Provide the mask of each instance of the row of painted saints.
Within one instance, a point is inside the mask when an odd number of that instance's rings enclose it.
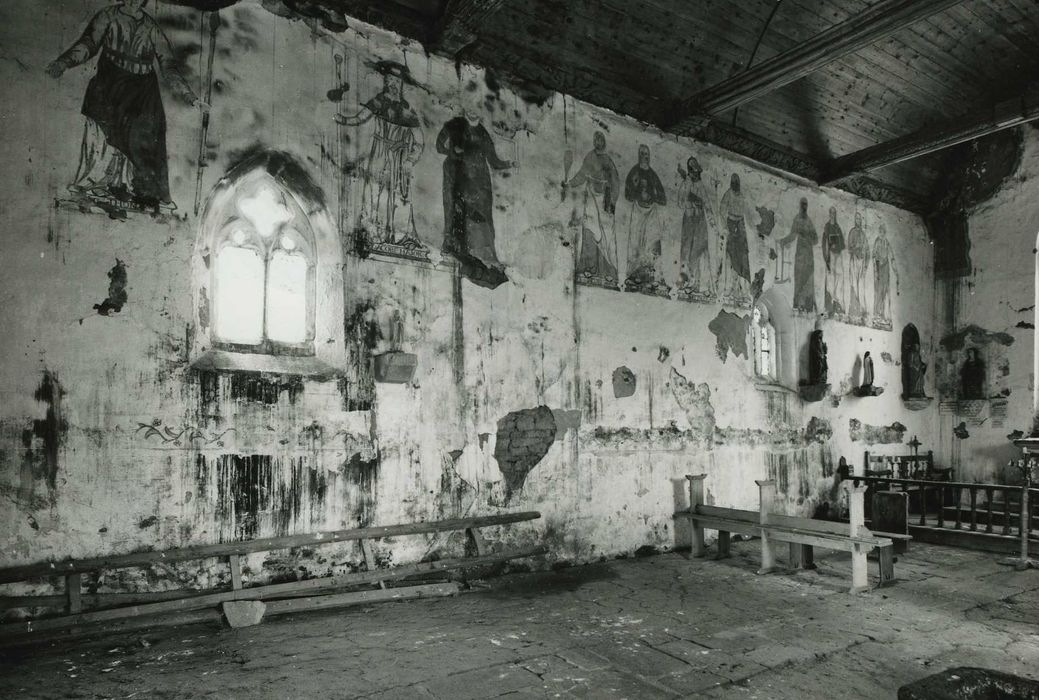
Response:
[[[636,162],[622,178],[602,132],[594,132],[592,146],[577,171],[564,177],[563,195],[575,204],[571,221],[577,244],[576,276],[579,283],[697,301],[719,301],[748,307],[764,283],[763,270],[752,273],[750,241],[771,236],[772,221],[758,225],[754,238],[747,229],[754,213],[735,173],[719,202],[704,184],[702,166],[691,156],[679,171],[677,206],[681,209],[678,280],[666,280],[663,263],[670,200],[645,144],[638,146]],[[184,101],[209,110],[172,67],[172,47],[156,21],[144,10],[147,0],[122,0],[97,12],[75,44],[49,66],[47,72],[55,78],[97,56],[97,71],[88,86],[82,109],[85,121],[77,173],[69,188],[81,208],[92,205],[118,217],[128,210],[172,211],[166,153],[166,119],[158,82],[159,73]],[[371,250],[404,258],[428,259],[428,251],[416,231],[412,170],[426,149],[419,117],[404,95],[406,87],[425,90],[402,62],[383,60],[366,63],[382,80],[382,88],[351,114],[335,114],[336,122],[353,128],[371,124],[370,143],[356,171],[362,181],[356,223]],[[848,322],[890,328],[892,252],[883,224],[871,245],[858,212],[846,237],[833,207],[821,234],[821,248],[825,268],[822,308],[818,304],[815,273],[815,249],[820,239],[804,198],[788,233],[769,250],[775,284],[793,283],[793,308],[806,314],[822,312]],[[506,278],[496,250],[491,170],[507,170],[518,164],[500,157],[493,139],[475,112],[467,110],[442,125],[434,144],[443,161],[442,188],[444,222],[442,252],[461,262],[473,280],[494,287]],[[619,260],[618,229],[626,232],[626,260]],[[626,211],[618,215],[618,204],[623,195]],[[758,208],[762,222],[771,212]]]

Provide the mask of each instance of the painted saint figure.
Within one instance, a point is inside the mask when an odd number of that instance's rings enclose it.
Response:
[[[496,254],[493,216],[493,192],[490,169],[502,170],[515,167],[516,163],[499,158],[490,135],[474,112],[466,109],[462,115],[451,119],[443,126],[436,139],[437,152],[445,156],[443,167],[443,201],[445,222],[443,252],[454,257],[467,266],[467,274],[474,282],[494,287],[505,281],[504,268]]]
[[[724,255],[727,265],[720,265],[725,270],[720,275],[719,286],[720,293],[741,301],[748,300],[751,277],[746,222],[748,209],[744,199],[739,176],[732,173],[729,189],[722,196],[720,216],[724,218],[723,224],[727,232],[724,242]]]
[[[850,261],[851,283],[850,290],[849,315],[852,321],[860,324],[864,324],[868,315],[866,304],[865,280],[868,267],[870,247],[867,237],[863,229],[861,212],[856,212],[854,227],[849,231],[848,244],[848,250]]]
[[[890,278],[893,267],[893,255],[891,247],[886,235],[885,225],[881,222],[879,234],[874,242],[873,251],[874,277],[874,316],[881,325],[889,325],[891,318]]]
[[[966,349],[966,359],[961,368],[961,385],[960,398],[967,400],[977,400],[986,398],[985,391],[986,368],[977,348],[971,347]]]
[[[620,181],[619,172],[613,160],[607,151],[605,135],[600,131],[596,131],[593,137],[593,149],[586,155],[578,172],[563,185],[567,189],[582,188],[579,222],[580,228],[577,265],[578,279],[615,288],[618,280],[615,225],[615,206],[620,194]]]
[[[822,251],[826,269],[826,279],[824,289],[824,303],[826,312],[832,316],[844,314],[846,310],[844,254],[845,243],[844,234],[837,220],[837,214],[835,206],[829,209],[829,219],[824,228],[822,243]]]
[[[374,128],[369,152],[361,168],[363,183],[360,205],[360,224],[373,244],[386,243],[413,249],[422,248],[415,226],[411,188],[413,167],[423,152],[424,144],[418,116],[404,97],[404,85],[418,86],[407,66],[395,61],[381,60],[367,64],[384,78],[382,90],[362,105],[362,109],[352,116],[337,114],[334,119],[345,126],[358,126],[374,119]]]
[[[793,307],[797,310],[814,313],[816,309],[814,267],[814,246],[818,241],[818,235],[808,215],[808,204],[806,198],[800,198],[799,211],[792,224],[790,234],[779,241],[781,247],[796,241],[796,250],[795,254]]]
[[[169,41],[156,21],[142,9],[148,0],[123,0],[96,13],[79,39],[46,68],[49,76],[59,78],[67,70],[98,56],[96,72],[88,84],[81,111],[86,120],[77,172],[69,190],[99,202],[115,202],[155,211],[174,208],[170,197],[166,141],[166,120],[156,68],[173,91],[189,104],[208,110],[172,66],[173,51]]]
[[[631,205],[629,220],[628,261],[626,287],[631,291],[655,286],[660,282],[657,264],[662,252],[661,207],[667,203],[665,191],[659,177],[650,164],[650,149],[643,143],[638,149],[638,163],[630,169],[625,181],[624,197]]]
[[[691,292],[713,294],[715,290],[715,282],[711,268],[709,246],[710,241],[709,222],[713,221],[712,208],[702,180],[702,168],[695,157],[690,157],[687,161],[685,170],[678,168],[682,181],[680,187],[679,204],[683,211],[680,248],[681,286]]]

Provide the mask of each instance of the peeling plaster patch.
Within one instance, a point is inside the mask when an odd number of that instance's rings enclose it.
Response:
[[[760,268],[755,274],[754,279],[751,284],[751,293],[752,299],[756,302],[763,292],[765,280],[765,268]]]
[[[658,362],[662,363],[666,362],[670,355],[670,350],[666,347],[660,345],[657,358]]]
[[[764,239],[772,233],[775,225],[775,212],[765,207],[757,206],[756,210],[760,218],[760,222],[756,226],[757,232],[760,238]]]
[[[637,384],[637,380],[633,372],[627,366],[621,366],[614,370],[612,377],[613,389],[615,398],[624,398],[632,396],[635,392]]]
[[[108,297],[100,303],[92,305],[99,315],[108,316],[114,312],[118,314],[128,299],[126,288],[128,280],[125,264],[117,258],[115,264],[107,274],[109,279]]]
[[[509,413],[498,421],[496,442],[494,456],[505,479],[505,490],[506,502],[510,501],[513,495],[522,488],[529,473],[543,458],[556,438],[557,426],[552,410],[544,405],[533,409],[525,409]]]
[[[883,351],[881,354],[881,358],[884,363],[891,365],[894,361],[893,356],[889,352]]]
[[[681,408],[685,411],[692,431],[695,436],[705,438],[711,438],[715,431],[716,424],[714,408],[711,402],[711,391],[709,385],[705,383],[695,385],[672,367],[670,374],[670,384],[672,392]]]
[[[578,430],[582,422],[582,411],[578,410],[573,410],[553,409],[553,415],[555,420],[557,432],[557,439],[561,437],[567,430]]]
[[[139,529],[145,529],[153,526],[158,523],[158,517],[153,515],[143,519],[138,524]]]
[[[208,295],[206,290],[204,287],[201,291],[199,300],[198,309],[199,321],[202,328],[205,329],[209,327],[210,321],[210,305]]]
[[[1035,327],[1033,323],[1021,321],[1016,324],[1016,328],[1026,329],[1030,329],[1034,330]]]
[[[326,29],[333,32],[345,32],[349,27],[346,17],[332,2],[323,2],[319,0],[260,0],[264,9],[280,17],[318,23]],[[177,0],[177,2],[195,5],[206,0]],[[222,0],[221,4],[232,4],[227,0]]]
[[[462,456],[464,450],[452,450],[448,452],[448,454],[453,464],[457,464],[458,459]]]
[[[823,419],[814,416],[810,418],[805,430],[805,442],[823,444],[830,440],[833,435],[833,430],[829,420]]]
[[[968,340],[975,346],[979,346],[996,343],[1006,346],[1012,345],[1015,340],[1013,336],[1002,332],[990,332],[976,325],[972,324],[957,332],[946,336],[941,341],[941,348],[951,351],[962,350]]]
[[[953,429],[955,437],[961,440],[971,437],[967,429],[966,422],[962,421]]]
[[[897,421],[889,426],[876,426],[864,424],[859,419],[849,418],[850,437],[852,441],[861,441],[868,445],[877,444],[889,444],[902,443],[906,427]]]
[[[747,335],[751,322],[751,316],[741,316],[722,310],[708,325],[708,329],[716,336],[716,350],[720,359],[725,362],[730,351],[736,356],[748,357],[747,342]]]

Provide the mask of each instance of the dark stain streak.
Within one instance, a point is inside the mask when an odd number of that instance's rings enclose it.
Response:
[[[991,332],[976,325],[972,324],[957,332],[944,337],[940,343],[942,348],[950,351],[961,350],[965,347],[968,340],[975,346],[996,343],[1006,346],[1012,345],[1015,340],[1010,334],[1001,332]]]
[[[301,196],[319,208],[327,206],[324,191],[295,156],[285,152],[267,149],[261,144],[257,143],[245,149],[229,154],[228,159],[233,165],[225,176],[225,181],[232,181],[256,169],[263,169],[283,187]]]
[[[52,493],[56,490],[60,452],[65,443],[68,425],[63,413],[63,399],[65,392],[55,372],[45,370],[40,384],[34,393],[35,400],[47,406],[45,418],[32,420],[32,427],[24,430],[22,434],[22,442],[25,449],[24,462],[24,469],[32,479],[43,478]]]

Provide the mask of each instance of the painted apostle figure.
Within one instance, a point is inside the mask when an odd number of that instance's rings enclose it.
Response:
[[[741,182],[738,174],[732,174],[729,188],[722,197],[720,216],[724,218],[722,223],[727,233],[724,237],[724,258],[727,264],[723,265],[719,262],[720,268],[725,271],[720,273],[719,286],[720,294],[726,295],[738,301],[749,301],[751,277],[746,222],[748,210],[741,187]]]
[[[874,240],[873,252],[874,276],[874,316],[882,324],[890,324],[891,316],[891,300],[890,295],[891,275],[893,267],[893,253],[887,237],[885,224],[881,223],[878,237]]]
[[[425,148],[418,116],[404,97],[404,85],[418,86],[407,66],[395,61],[381,60],[367,64],[384,78],[382,90],[362,105],[360,111],[350,116],[338,114],[334,117],[338,123],[348,126],[360,126],[374,119],[374,128],[369,152],[361,168],[363,183],[360,205],[360,224],[373,244],[387,243],[408,248],[422,248],[415,226],[411,188],[413,168]]]
[[[796,241],[794,277],[793,307],[797,310],[814,313],[816,309],[814,267],[814,246],[819,238],[813,223],[808,216],[808,204],[806,198],[800,198],[799,211],[792,224],[790,234],[779,241],[780,246],[786,246]]]
[[[862,324],[866,321],[868,314],[865,283],[869,260],[870,249],[868,239],[864,231],[861,211],[855,213],[855,226],[849,231],[848,242],[848,250],[850,261],[851,282],[850,289],[849,314],[852,321]]]
[[[208,111],[172,65],[173,51],[170,42],[156,21],[142,9],[148,0],[123,0],[96,13],[78,40],[47,67],[46,71],[52,78],[60,78],[65,71],[98,56],[96,72],[88,84],[82,107],[85,124],[77,173],[68,190],[105,206],[131,206],[156,212],[175,208],[170,198],[166,138],[166,119],[157,74],[157,68],[172,90],[186,102]]]
[[[607,151],[605,135],[600,131],[595,131],[593,138],[593,149],[586,155],[578,172],[563,185],[565,189],[581,188],[581,199],[579,221],[580,230],[578,248],[577,271],[578,279],[615,288],[618,280],[615,223],[615,206],[620,194],[620,181],[619,172],[613,160]]]
[[[831,207],[829,211],[829,219],[824,228],[822,242],[822,251],[826,269],[826,280],[824,290],[824,302],[826,312],[832,316],[845,313],[845,277],[844,254],[845,243],[844,234],[837,220],[836,207]]]
[[[661,180],[650,164],[650,148],[642,143],[638,149],[638,163],[631,168],[626,178],[624,194],[625,198],[631,205],[629,220],[628,259],[626,287],[630,289],[642,289],[655,286],[660,282],[657,264],[662,253],[661,207],[667,203],[666,195]]]
[[[492,138],[475,112],[468,108],[461,115],[450,119],[441,129],[436,140],[437,152],[446,156],[443,165],[443,201],[445,222],[443,252],[454,257],[462,263],[469,278],[475,283],[494,288],[505,281],[504,268],[496,254],[493,216],[493,192],[490,169],[502,170],[515,167],[516,163],[498,157]]]
[[[709,226],[713,219],[712,207],[702,180],[702,168],[695,157],[690,157],[687,161],[685,170],[678,168],[682,181],[680,187],[679,204],[682,209],[681,240],[680,245],[681,287],[692,293],[702,293],[711,294],[715,293],[715,282],[711,268],[709,247],[710,241]]]

